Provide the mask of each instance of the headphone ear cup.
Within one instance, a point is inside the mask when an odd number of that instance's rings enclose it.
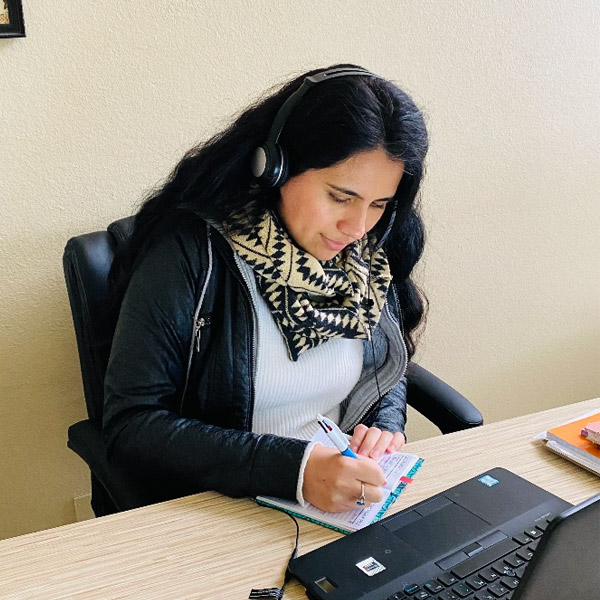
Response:
[[[282,146],[277,145],[279,152],[279,158],[280,164],[279,175],[275,187],[282,187],[287,180],[289,172],[289,162],[287,156],[287,154]]]
[[[260,181],[264,175],[267,165],[267,155],[266,150],[264,145],[257,147],[252,157],[251,165],[251,169],[252,175]]]
[[[257,148],[254,154],[252,162],[252,173],[257,179],[260,185],[267,188],[278,187],[281,183],[283,171],[287,170],[285,157],[283,151],[279,145],[267,141],[266,143]]]

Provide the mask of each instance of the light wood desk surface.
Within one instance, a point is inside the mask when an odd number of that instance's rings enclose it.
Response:
[[[12,600],[155,599],[247,599],[252,587],[280,586],[287,561],[294,544],[295,526],[289,517],[274,510],[258,506],[249,499],[232,499],[210,492],[127,512],[0,541],[0,598]],[[531,441],[535,434],[561,422],[600,407],[600,398],[443,436],[407,444],[407,450],[426,458],[414,482],[403,493],[390,511],[395,512],[457,483],[495,466],[505,467],[574,504],[600,491],[600,479]],[[337,533],[308,522],[301,521],[300,555],[341,536]],[[285,600],[306,599],[303,588],[293,580],[286,589]]]

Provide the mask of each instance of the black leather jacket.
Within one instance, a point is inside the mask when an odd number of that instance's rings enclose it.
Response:
[[[262,494],[295,499],[299,467],[308,442],[273,435],[252,433],[252,413],[254,404],[255,318],[249,291],[229,244],[213,226],[195,224],[161,238],[144,256],[135,269],[122,303],[105,379],[103,433],[109,460],[154,489],[156,500],[212,489],[233,496]],[[373,329],[375,357],[370,343],[365,343],[363,376],[342,406],[342,428],[349,431],[362,420],[393,432],[405,429],[406,351],[399,328],[394,289],[378,326]],[[377,362],[378,383],[383,397],[379,403],[373,375],[373,359]]]

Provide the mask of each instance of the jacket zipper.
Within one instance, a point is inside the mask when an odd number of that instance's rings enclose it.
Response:
[[[200,317],[194,320],[193,332],[193,336],[195,341],[195,346],[196,352],[199,352],[201,340],[202,330],[205,326],[210,325],[210,317],[204,318],[205,317]]]
[[[202,330],[205,326],[210,325],[210,318],[204,318],[199,315],[212,271],[213,265],[213,256],[211,234],[211,225],[207,223],[208,270],[204,285],[194,313],[193,322],[193,333],[190,346],[185,384],[180,407],[181,412],[188,386],[194,350],[199,351],[202,333]],[[249,290],[249,284],[245,275],[236,263],[235,268],[242,280],[244,292],[253,311],[252,350],[251,360],[252,380],[250,404],[250,415],[253,415],[254,403],[254,388],[256,357],[256,344],[257,310]],[[246,427],[249,432],[251,423],[246,422]]]
[[[199,318],[199,315],[206,292],[211,277],[213,266],[212,244],[211,240],[210,227],[207,223],[206,229],[207,231],[207,242],[208,264],[207,273],[194,314],[193,321],[193,334],[191,339],[184,389],[181,397],[180,410],[181,414],[183,411],[183,407],[188,387],[194,350],[194,348],[199,349],[201,336],[201,329],[209,323],[209,319]]]
[[[257,351],[256,334],[258,318],[257,315],[257,308],[250,292],[250,285],[244,271],[237,265],[238,255],[234,253],[234,261],[236,264],[236,268],[243,281],[243,288],[246,296],[252,309],[253,315],[253,322],[251,346],[251,363],[252,379],[250,405],[250,409],[247,421],[245,425],[248,431],[252,431],[252,422],[255,399],[255,392],[254,385],[256,378],[256,357]]]

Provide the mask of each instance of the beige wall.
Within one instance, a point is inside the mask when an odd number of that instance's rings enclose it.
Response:
[[[430,242],[419,273],[431,303],[428,326],[419,354],[421,362],[466,393],[490,421],[600,395],[599,169],[600,111],[600,4],[595,0],[331,1],[301,0],[291,3],[261,1],[143,0],[125,3],[24,0],[27,39],[0,40],[0,334],[0,538],[73,521],[73,497],[88,493],[87,469],[65,446],[67,426],[85,415],[75,345],[61,270],[61,253],[67,237],[103,226],[113,219],[130,213],[144,192],[166,174],[184,150],[226,122],[228,116],[273,84],[305,69],[341,61],[356,62],[393,79],[410,91],[427,112],[432,142],[423,202]],[[414,438],[431,432],[417,420],[409,433]]]

